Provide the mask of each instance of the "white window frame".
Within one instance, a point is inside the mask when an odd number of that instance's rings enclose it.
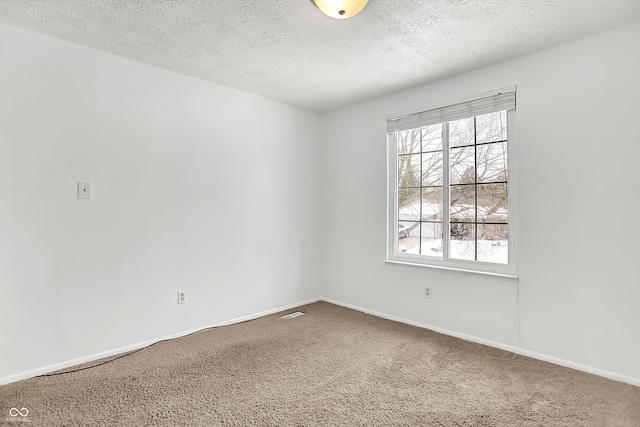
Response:
[[[403,253],[397,250],[399,220],[398,215],[398,144],[396,138],[396,132],[393,128],[393,123],[398,120],[405,120],[405,123],[414,120],[418,122],[425,116],[436,114],[440,114],[447,109],[464,105],[473,101],[511,92],[515,93],[517,87],[513,86],[456,101],[447,106],[423,110],[424,112],[390,116],[387,120],[387,158],[388,162],[387,171],[388,184],[387,191],[388,216],[387,221],[387,249],[386,262],[412,265],[516,278],[517,218],[517,173],[516,112],[515,108],[507,110],[507,150],[508,160],[507,164],[508,176],[507,184],[508,200],[508,264],[501,264],[477,261],[471,261],[446,258],[447,249],[450,245],[449,218],[443,218],[443,244],[445,248],[442,257]],[[448,203],[448,194],[450,186],[448,176],[448,146],[444,146],[443,140],[443,181],[444,204]],[[482,112],[475,112],[465,117],[471,117],[483,114]],[[454,119],[448,119],[440,123],[452,121]]]

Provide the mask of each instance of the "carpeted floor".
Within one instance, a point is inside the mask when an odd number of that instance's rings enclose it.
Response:
[[[289,320],[279,319],[283,313],[236,325],[210,330],[154,346],[95,368],[53,377],[34,378],[0,387],[0,423],[16,426],[27,420],[31,426],[157,425],[167,426],[510,426],[640,426],[640,388],[520,356],[511,358],[503,352],[426,330],[374,317],[326,303],[316,303],[299,308],[308,315]],[[11,407],[29,409],[27,418],[8,415]]]

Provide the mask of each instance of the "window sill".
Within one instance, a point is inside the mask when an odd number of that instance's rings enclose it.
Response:
[[[519,277],[514,274],[509,274],[492,272],[467,269],[454,267],[435,265],[427,264],[415,263],[404,261],[390,260],[388,259],[384,261],[387,263],[423,267],[446,270],[468,273],[493,276],[513,279],[517,279]]]

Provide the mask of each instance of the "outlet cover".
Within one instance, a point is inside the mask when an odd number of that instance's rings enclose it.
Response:
[[[178,296],[178,304],[185,304],[187,301],[187,295],[186,290],[181,290],[177,292]]]
[[[428,286],[425,286],[424,289],[424,297],[427,298],[431,298],[432,296],[432,287]]]

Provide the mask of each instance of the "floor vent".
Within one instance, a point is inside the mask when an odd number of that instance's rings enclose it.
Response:
[[[291,319],[305,315],[305,313],[298,311],[299,312],[294,312],[281,317],[283,319]]]

